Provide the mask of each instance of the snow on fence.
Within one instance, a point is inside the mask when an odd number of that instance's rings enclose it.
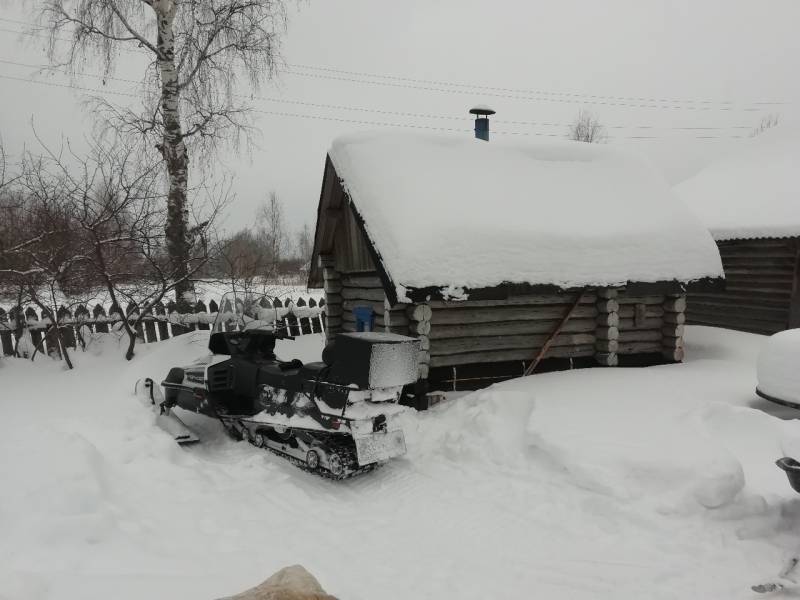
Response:
[[[192,313],[179,313],[175,302],[157,303],[150,314],[144,317],[136,327],[139,343],[148,343],[168,339],[193,330],[210,330],[220,310],[219,303],[213,299],[206,303],[198,300]],[[25,331],[29,332],[34,347],[45,353],[56,350],[57,344],[50,312],[33,306],[0,308],[0,354],[8,356],[14,354],[15,342]],[[286,328],[290,335],[296,336],[323,332],[325,328],[325,299],[294,298],[262,300],[261,308],[270,310],[261,311],[259,318]],[[123,320],[123,310],[114,303],[107,309],[102,303],[93,306],[77,305],[72,310],[62,305],[57,314],[63,338],[67,347],[77,347],[81,328],[86,327],[93,332],[108,332]],[[132,326],[139,314],[137,305],[129,304],[124,313]],[[232,312],[230,301],[226,301],[223,312]],[[228,328],[227,322],[223,322],[223,330]]]

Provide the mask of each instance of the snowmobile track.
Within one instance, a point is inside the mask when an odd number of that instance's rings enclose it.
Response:
[[[343,443],[336,444],[336,453],[341,457],[344,467],[344,473],[337,475],[323,468],[312,468],[304,461],[270,446],[260,446],[255,443],[252,436],[248,436],[246,441],[252,446],[272,453],[286,460],[300,469],[326,479],[340,481],[373,471],[380,467],[383,463],[373,463],[359,467],[355,449]],[[226,431],[235,439],[243,440],[240,433],[231,425],[221,418],[221,422]]]

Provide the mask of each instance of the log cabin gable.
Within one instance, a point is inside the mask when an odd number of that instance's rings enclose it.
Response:
[[[369,238],[364,221],[343,187],[329,156],[326,160],[316,225],[314,247],[309,274],[308,287],[321,287],[324,281],[321,257],[330,257],[337,271],[354,273],[377,271],[390,304],[395,304],[397,300],[395,288],[374,245]]]

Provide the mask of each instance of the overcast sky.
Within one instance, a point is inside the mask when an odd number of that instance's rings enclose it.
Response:
[[[498,112],[492,124],[496,136],[539,140],[544,135],[562,135],[581,106],[592,110],[609,128],[612,143],[624,143],[649,155],[673,181],[690,173],[702,160],[736,143],[769,112],[780,113],[783,122],[798,121],[800,36],[800,2],[794,0],[745,1],[741,0],[492,0],[309,0],[292,5],[289,27],[284,39],[283,56],[289,68],[276,81],[265,84],[254,104],[260,110],[297,115],[258,114],[259,146],[251,155],[221,157],[235,176],[236,199],[226,223],[232,229],[251,223],[256,207],[272,189],[282,197],[291,227],[314,222],[326,150],[336,134],[386,126],[346,120],[454,129],[453,135],[471,135],[470,106],[486,102]],[[0,134],[11,153],[36,146],[29,126],[32,118],[48,144],[65,137],[78,140],[91,129],[92,119],[81,107],[86,92],[0,78]],[[23,30],[26,26],[12,21],[32,22],[36,0],[0,2],[0,60],[31,64],[44,64],[43,39],[6,32]],[[41,75],[31,68],[0,62],[0,75],[58,83],[70,83],[65,74]],[[138,79],[137,62],[128,60],[116,71],[115,77]],[[132,85],[109,80],[104,92],[132,91]],[[85,76],[72,84],[92,88],[102,87],[97,79]],[[334,105],[358,110],[312,106],[303,103]]]

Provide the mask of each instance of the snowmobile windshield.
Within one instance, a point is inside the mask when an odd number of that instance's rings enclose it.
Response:
[[[273,306],[273,299],[265,295],[259,295],[228,293],[222,297],[212,331],[217,332],[250,331],[265,331],[277,333],[282,327],[280,319],[279,309]]]

